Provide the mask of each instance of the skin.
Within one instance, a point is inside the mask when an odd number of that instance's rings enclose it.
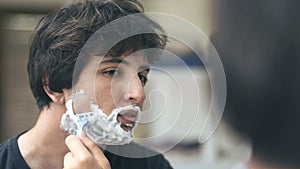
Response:
[[[250,162],[249,167],[249,169],[296,169],[292,167],[283,166],[278,164],[273,164],[275,163],[264,161],[258,159],[260,158],[257,158],[253,157]]]
[[[19,137],[18,144],[22,155],[30,168],[35,169],[41,168],[48,169],[82,169],[86,168],[91,169],[109,169],[110,165],[103,153],[96,144],[83,133],[78,137],[70,135],[60,129],[60,123],[61,117],[66,111],[65,103],[72,95],[72,90],[63,90],[63,93],[52,92],[46,85],[44,89],[47,94],[52,100],[49,107],[44,107],[40,113],[39,117],[34,127]],[[83,89],[88,95],[92,97],[108,116],[114,108],[119,106],[136,105],[142,107],[145,98],[144,87],[149,70],[148,62],[145,56],[137,56],[131,55],[126,57],[125,55],[118,57],[96,57],[92,59],[83,70],[76,85],[76,89]],[[102,59],[99,65],[99,58]],[[94,83],[87,83],[93,81]]]
[[[119,57],[113,57],[107,56],[103,57],[93,57],[91,61],[83,71],[75,88],[84,90],[84,91],[93,101],[97,103],[104,112],[104,113],[108,115],[117,107],[132,105],[136,105],[142,108],[144,99],[145,99],[144,86],[147,80],[147,76],[149,71],[149,67],[148,62],[146,57],[133,55],[125,56],[124,55]],[[74,103],[78,105],[82,104],[82,100],[80,100],[79,103]],[[80,109],[75,107],[75,112],[82,112],[77,110]],[[86,84],[87,81],[91,83]],[[72,95],[69,92],[68,95]]]

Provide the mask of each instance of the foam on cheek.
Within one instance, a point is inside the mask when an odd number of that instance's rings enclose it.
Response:
[[[79,136],[82,131],[83,131],[94,141],[99,145],[120,145],[127,144],[133,141],[133,132],[135,127],[130,131],[126,131],[121,128],[121,124],[117,120],[118,114],[124,110],[130,110],[137,111],[140,115],[140,109],[136,106],[132,106],[121,107],[113,110],[111,114],[108,116],[95,104],[90,103],[90,111],[81,113],[75,114],[73,108],[73,99],[69,99],[66,103],[66,107],[67,109],[66,113],[62,116],[61,123],[61,128],[66,131],[70,134]]]

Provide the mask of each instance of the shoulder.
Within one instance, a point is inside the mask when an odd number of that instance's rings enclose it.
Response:
[[[3,169],[14,168],[12,167],[13,165],[13,161],[16,161],[11,158],[14,158],[14,154],[13,150],[14,144],[16,138],[14,138],[16,137],[12,138],[0,144],[0,161],[1,159],[0,166],[3,167],[5,168]]]
[[[172,167],[162,154],[153,150],[151,150],[141,145],[135,143],[131,143],[131,144],[120,146],[108,146],[106,149],[105,154],[112,166],[112,168],[118,168],[118,169],[123,167],[126,168],[135,168],[156,169],[171,169]],[[122,166],[120,164],[123,162]]]
[[[18,168],[23,169],[27,169],[29,168],[22,156],[19,149],[17,142],[18,135],[0,144],[0,163],[1,169],[13,169]]]
[[[12,150],[13,143],[14,143],[16,138],[14,138],[16,137],[12,138],[0,144],[0,154],[1,162],[7,158],[8,158],[10,153],[12,153],[13,148]]]

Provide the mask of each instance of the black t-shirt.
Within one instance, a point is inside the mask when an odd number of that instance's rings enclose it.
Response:
[[[134,143],[124,146],[112,146],[105,148],[108,149],[104,153],[108,160],[110,161],[111,169],[172,169],[168,161],[162,155],[155,152],[147,149]],[[0,145],[0,165],[1,169],[29,169],[29,167],[22,156],[19,149],[17,142],[19,135],[8,140]]]
[[[17,143],[17,139],[19,136],[12,138],[9,140],[8,140],[0,145],[0,158],[1,162],[0,163],[1,169],[29,169],[29,167],[22,156]]]

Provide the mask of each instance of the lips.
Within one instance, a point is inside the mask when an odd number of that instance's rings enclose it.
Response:
[[[117,120],[120,124],[121,122],[121,128],[126,131],[132,131],[132,130],[134,127],[137,119],[138,111],[132,110],[123,110],[125,111],[121,111],[118,115]]]

